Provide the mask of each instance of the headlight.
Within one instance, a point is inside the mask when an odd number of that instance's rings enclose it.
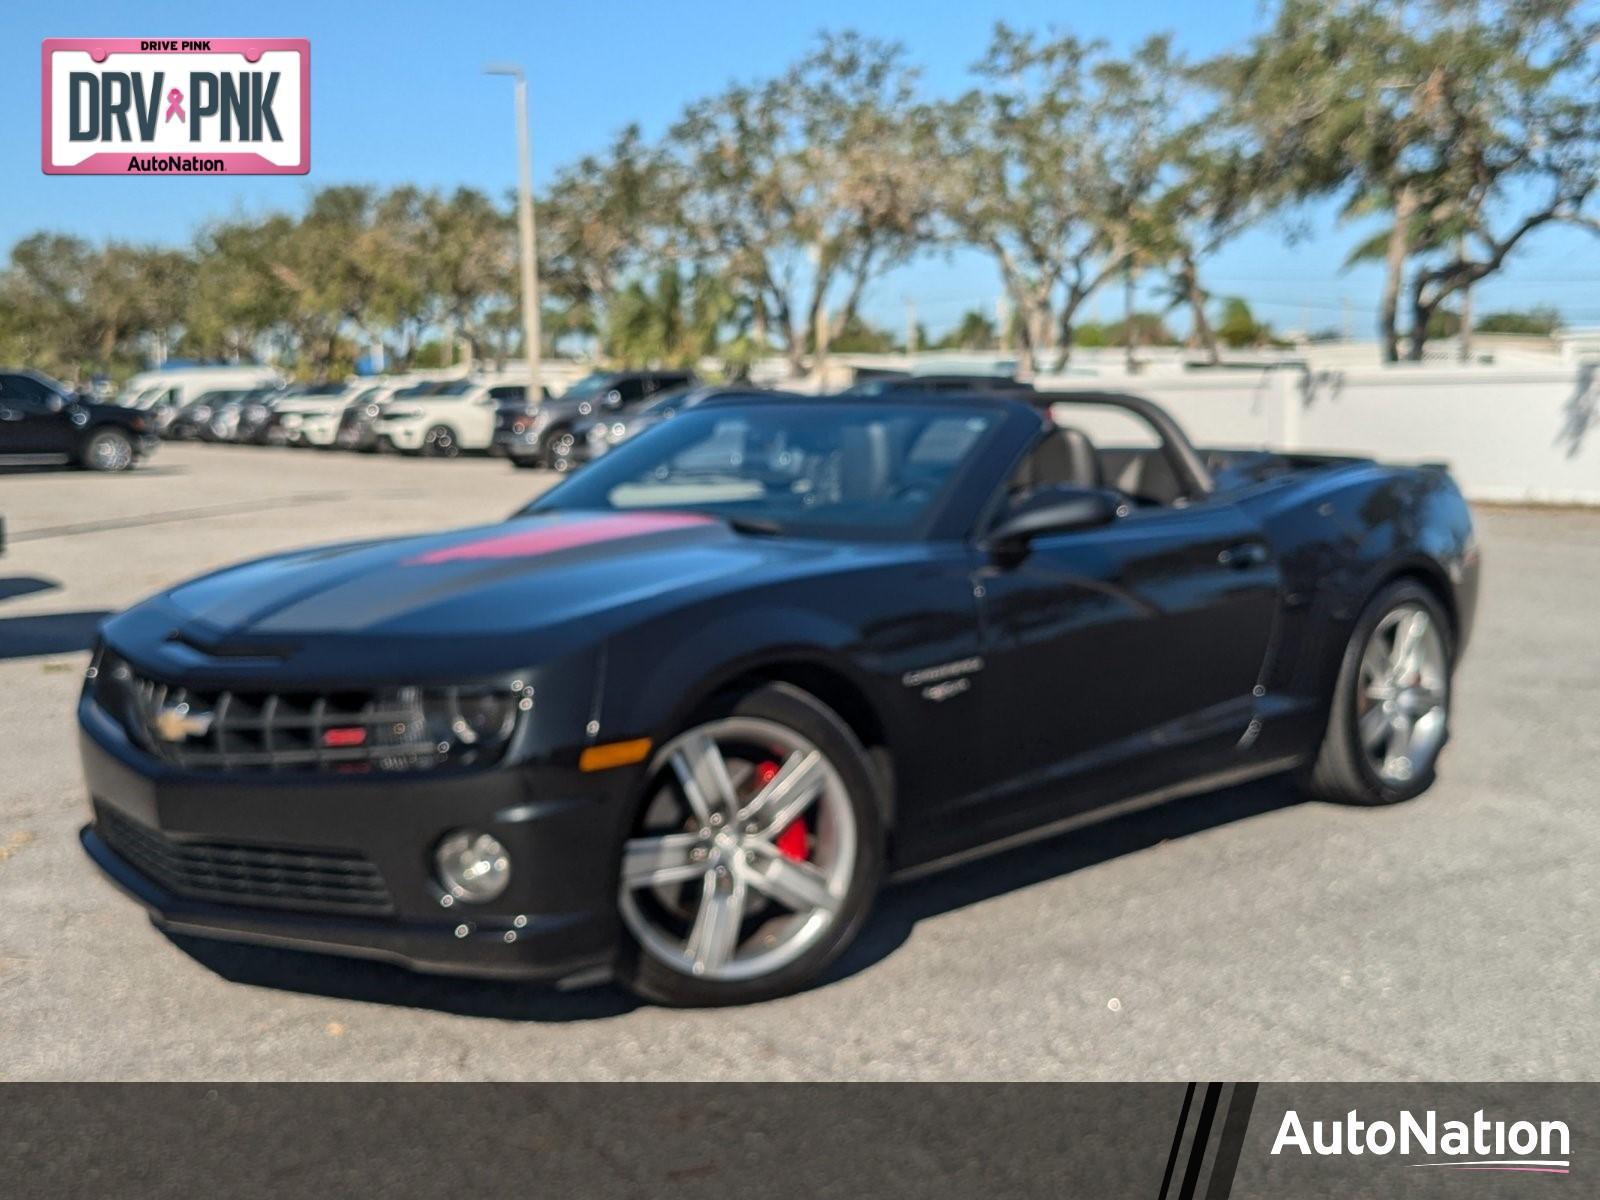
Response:
[[[503,746],[513,732],[521,703],[529,699],[525,693],[494,689],[447,688],[426,690],[423,694],[423,714],[429,736],[441,747],[441,752]]]

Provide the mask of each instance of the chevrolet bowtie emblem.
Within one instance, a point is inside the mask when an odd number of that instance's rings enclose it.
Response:
[[[166,742],[180,742],[192,737],[202,737],[210,730],[215,715],[209,710],[192,709],[188,703],[180,703],[175,705],[163,707],[155,716],[152,723],[158,736]]]

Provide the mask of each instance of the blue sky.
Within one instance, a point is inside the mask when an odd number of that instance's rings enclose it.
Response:
[[[1053,26],[1122,46],[1168,29],[1192,56],[1213,53],[1248,36],[1263,20],[1256,0],[1214,0],[1203,8],[1177,0],[1117,5],[1009,0],[821,0],[792,4],[689,0],[624,3],[607,0],[458,0],[454,3],[284,2],[267,5],[148,0],[137,7],[109,1],[26,4],[13,1],[0,14],[0,155],[7,183],[0,204],[0,247],[42,227],[90,237],[180,243],[205,219],[298,207],[315,186],[345,182],[473,185],[498,194],[514,186],[516,164],[509,81],[480,73],[489,60],[520,61],[529,72],[537,182],[631,121],[659,133],[688,100],[735,80],[771,74],[805,51],[819,30],[852,28],[905,42],[929,94],[952,94],[971,83],[966,69],[980,55],[996,19],[1036,30]],[[39,42],[50,36],[198,37],[305,36],[312,42],[313,166],[309,177],[159,178],[44,176],[39,170]],[[1351,327],[1358,336],[1370,332],[1379,281],[1374,270],[1340,271],[1359,230],[1339,225],[1325,206],[1297,215],[1298,238],[1281,221],[1249,232],[1207,264],[1206,281],[1216,292],[1244,295],[1261,316],[1281,327]],[[1507,273],[1478,290],[1478,311],[1548,302],[1562,309],[1570,324],[1600,325],[1600,238],[1573,230],[1545,230],[1524,247]],[[899,330],[908,293],[917,296],[919,317],[936,332],[971,306],[992,312],[999,289],[996,273],[982,255],[931,255],[879,281],[868,300],[868,316]],[[1120,309],[1120,287],[1091,302],[1089,316],[1113,317]]]

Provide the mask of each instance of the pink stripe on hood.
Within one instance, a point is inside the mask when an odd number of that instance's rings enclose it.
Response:
[[[589,519],[557,523],[454,545],[407,560],[408,565],[429,565],[457,561],[474,561],[534,557],[572,548],[716,523],[712,518],[688,513],[639,513],[601,516]]]

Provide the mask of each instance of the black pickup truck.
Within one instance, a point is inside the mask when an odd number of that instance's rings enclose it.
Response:
[[[40,372],[24,369],[0,369],[0,460],[15,458],[63,461],[92,470],[114,472],[127,470],[153,451],[159,442],[147,414],[133,409],[90,401],[77,396],[68,386]]]

